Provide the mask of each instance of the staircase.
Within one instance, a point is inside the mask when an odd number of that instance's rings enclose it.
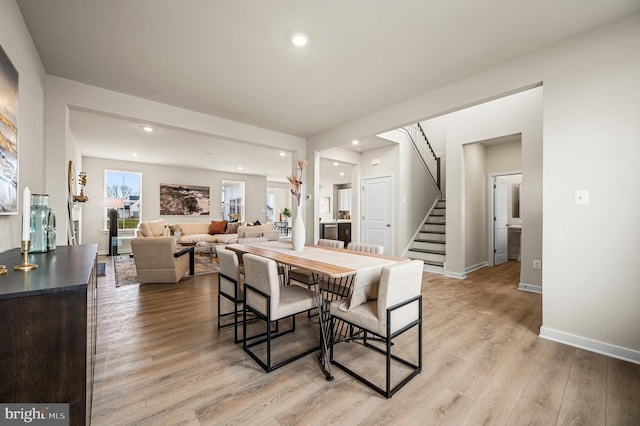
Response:
[[[408,251],[408,256],[412,259],[419,259],[424,261],[426,271],[443,273],[444,270],[446,237],[445,224],[445,200],[439,200],[427,218],[426,222],[422,226]]]

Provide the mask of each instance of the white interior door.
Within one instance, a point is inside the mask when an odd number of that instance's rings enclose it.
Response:
[[[393,197],[392,190],[392,176],[385,176],[373,178],[363,178],[363,198],[362,202],[363,208],[363,243],[380,245],[384,246],[384,254],[391,255],[393,251],[392,243],[393,239],[392,216]]]
[[[495,178],[494,185],[494,265],[499,265],[508,261],[508,254],[507,250],[508,246],[508,239],[507,218],[508,214],[507,197],[507,182],[505,178],[499,176]]]

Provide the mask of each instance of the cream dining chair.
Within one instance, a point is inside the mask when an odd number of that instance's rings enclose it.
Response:
[[[250,254],[244,254],[243,259],[245,267],[245,298],[243,314],[243,348],[267,373],[272,371],[320,349],[318,341],[315,345],[274,364],[272,360],[272,343],[275,338],[295,331],[295,316],[300,313],[306,312],[317,306],[315,292],[299,286],[281,286],[278,276],[278,269],[275,261],[263,257]],[[266,323],[266,338],[258,340],[254,339],[256,336],[248,337],[246,319],[249,312]],[[277,321],[290,317],[292,321],[291,329],[274,333],[271,326],[275,321],[277,326]],[[266,344],[266,360],[262,360],[252,349],[254,346]],[[253,340],[249,344],[248,339]]]
[[[336,300],[330,304],[330,328],[331,332],[330,347],[330,362],[371,388],[389,398],[422,371],[422,300],[421,291],[423,264],[422,260],[413,260],[394,264],[383,268],[381,274],[377,300],[367,301],[357,306],[350,306],[346,299]],[[340,353],[344,360],[354,360],[348,346],[357,344],[361,341],[364,346],[385,355],[386,378],[383,386],[378,386],[353,369],[363,372],[363,366],[371,366],[368,368],[379,368],[375,361],[367,362],[361,357],[349,367],[336,359],[335,346],[343,345]],[[417,360],[409,360],[392,353],[392,341],[412,329],[417,328],[417,336],[407,336],[403,342],[417,343]],[[395,386],[391,387],[391,373],[392,361],[400,363],[409,368],[410,372]],[[362,330],[357,337],[350,336],[338,340],[336,320],[341,320],[352,326]],[[379,348],[380,344],[373,344],[368,341],[376,339],[384,341],[384,348]],[[403,347],[411,347],[404,343]]]
[[[218,295],[217,299],[218,317],[218,329],[231,326],[234,326],[234,342],[238,343],[243,340],[238,337],[238,326],[240,322],[240,306],[244,301],[244,285],[242,277],[238,258],[235,252],[226,249],[222,247],[217,247],[216,250],[220,268],[218,275]],[[233,303],[233,311],[223,313],[221,310],[221,298],[225,298]],[[222,319],[233,315],[233,321],[223,324]]]
[[[384,251],[384,246],[380,245],[371,244],[363,243],[350,242],[347,247],[348,250],[351,250],[363,252],[382,255]]]

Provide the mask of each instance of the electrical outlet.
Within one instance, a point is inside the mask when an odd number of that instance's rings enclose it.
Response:
[[[534,259],[533,262],[533,269],[541,269],[541,260]]]

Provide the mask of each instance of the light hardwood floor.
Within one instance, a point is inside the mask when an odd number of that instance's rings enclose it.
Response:
[[[106,257],[108,276],[99,278],[98,339],[92,421],[94,425],[162,425],[259,424],[263,425],[326,424],[476,425],[481,424],[510,425],[536,424],[547,425],[640,425],[640,366],[538,338],[541,321],[541,295],[518,291],[519,264],[513,261],[495,268],[483,268],[461,281],[425,272],[423,280],[423,371],[389,401],[334,367],[335,381],[327,382],[319,369],[317,358],[313,354],[267,375],[233,341],[233,328],[216,329],[217,275],[191,277],[176,285],[150,285],[115,288],[110,258]],[[295,337],[317,339],[317,325],[300,315]],[[369,351],[369,369],[378,370],[380,358]]]

